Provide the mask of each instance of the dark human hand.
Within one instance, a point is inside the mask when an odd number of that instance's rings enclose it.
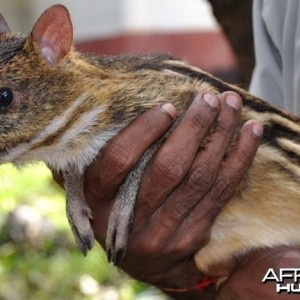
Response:
[[[258,147],[262,133],[262,126],[255,120],[248,121],[240,130],[235,149],[230,154],[225,155],[239,122],[242,105],[240,97],[232,92],[227,92],[218,97],[210,94],[195,99],[177,127],[151,160],[143,177],[137,200],[134,224],[128,242],[127,252],[120,266],[133,277],[163,289],[177,289],[191,287],[198,283],[203,276],[196,268],[193,258],[194,254],[203,246],[209,237],[211,227],[215,218],[230,198],[249,167]],[[114,138],[110,142],[97,159],[88,169],[86,173],[85,192],[87,201],[93,212],[93,227],[96,238],[101,244],[105,245],[107,223],[112,204],[119,187],[123,180],[145,151],[164,134],[174,121],[176,114],[175,109],[170,103],[151,109],[143,114]],[[212,124],[216,127],[205,147],[200,147]],[[194,292],[170,293],[177,298],[189,299]],[[211,292],[206,288],[207,294],[204,299],[210,299]]]
[[[280,268],[290,269],[290,275],[294,275],[292,270],[299,269],[300,259],[300,248],[293,247],[282,246],[270,249],[259,249],[242,258],[238,264],[235,267],[227,281],[223,284],[218,294],[217,300],[227,300],[234,299],[249,300],[253,299],[258,300],[277,300],[299,299],[299,293],[291,293],[283,292],[279,294],[276,291],[276,281],[270,281],[263,283],[262,280],[270,269],[274,270],[276,275],[280,280]],[[291,276],[281,285],[285,286],[287,282],[294,283],[294,278]],[[295,283],[296,289],[299,289],[298,283]],[[273,273],[267,277],[274,277]]]

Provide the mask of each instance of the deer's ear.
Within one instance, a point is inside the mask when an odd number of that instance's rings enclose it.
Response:
[[[61,5],[54,5],[45,11],[37,21],[34,26],[31,34],[34,40],[37,44],[39,48],[41,57],[46,61],[48,65],[52,66],[58,64],[66,55],[70,50],[72,45],[73,39],[73,28],[69,13],[65,7]]]
[[[1,13],[0,15],[0,36],[11,32],[9,27],[5,19]]]

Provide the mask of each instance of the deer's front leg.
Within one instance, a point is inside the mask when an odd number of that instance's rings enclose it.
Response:
[[[64,185],[66,193],[66,209],[68,220],[70,225],[77,244],[84,255],[86,256],[88,251],[92,249],[94,242],[94,236],[93,231],[91,227],[90,221],[92,218],[92,213],[85,200],[83,187],[84,181],[83,175],[78,173],[78,171],[74,168],[71,167],[64,171],[63,170],[64,181]]]

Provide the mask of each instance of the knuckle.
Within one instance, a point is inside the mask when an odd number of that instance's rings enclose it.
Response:
[[[220,132],[221,134],[232,133],[234,132],[238,123],[240,118],[238,114],[227,116],[229,115],[224,115],[220,114],[219,118],[217,119],[216,126],[216,131]]]
[[[200,113],[199,112],[194,114],[189,118],[189,123],[191,128],[194,129],[202,130],[207,129],[211,122],[208,121],[206,117],[205,117]]]
[[[224,176],[218,180],[216,180],[214,187],[213,195],[217,202],[221,204],[222,204],[231,197],[232,197],[234,190],[235,185],[231,179]]]
[[[175,222],[179,220],[189,212],[195,204],[191,201],[176,201],[172,210],[172,212],[171,216]],[[191,204],[192,202],[193,204],[193,205]]]
[[[129,237],[129,239],[127,247],[128,252],[134,253],[137,251],[145,256],[152,257],[158,253],[161,249],[163,242],[163,238],[161,234],[161,231],[156,228],[150,227],[147,225],[142,225],[138,230],[134,227]]]
[[[162,185],[166,185],[177,182],[180,180],[183,174],[183,162],[179,155],[178,155],[174,153],[167,153],[169,154],[160,155],[156,158],[154,163],[152,167],[152,174],[154,179]]]
[[[174,257],[186,257],[192,254],[196,251],[200,249],[197,248],[199,247],[199,243],[204,244],[209,238],[209,234],[206,232],[201,232],[201,234],[199,237],[199,227],[197,227],[192,228],[188,228],[183,231],[179,234],[169,243],[168,247],[168,253],[169,253]],[[185,234],[188,232],[190,234]]]
[[[201,164],[196,167],[192,168],[188,173],[185,178],[185,185],[190,189],[198,193],[204,193],[208,191],[212,186],[214,182],[215,178],[215,173],[209,166],[205,164]]]
[[[170,250],[170,251],[174,257],[184,257],[191,252],[192,246],[190,242],[185,240],[186,239],[182,239],[177,241],[176,245],[173,245],[173,249]]]
[[[127,171],[134,165],[135,161],[134,157],[129,149],[127,149],[116,143],[114,143],[109,146],[110,147],[105,149],[105,156],[104,154],[106,164],[109,165],[114,166],[118,173],[122,173]]]
[[[229,132],[233,131],[234,127],[234,123],[230,121],[225,122],[223,121],[218,121],[216,124],[215,132],[217,132],[221,134],[222,136],[224,135],[225,137],[226,133],[231,133]]]
[[[236,154],[234,151],[236,162],[234,165],[239,169],[239,167],[243,167],[243,166],[247,167],[251,162],[253,157],[253,149],[249,146],[251,145],[243,145],[243,148],[236,151]]]
[[[146,240],[140,248],[143,253],[149,256],[157,256],[158,253],[161,253],[163,242],[163,241],[160,237],[160,235],[154,234],[156,235],[152,235],[149,239]]]

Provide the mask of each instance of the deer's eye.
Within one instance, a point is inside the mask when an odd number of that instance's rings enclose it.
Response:
[[[0,88],[0,111],[6,110],[12,103],[14,99],[14,95],[10,88]]]

